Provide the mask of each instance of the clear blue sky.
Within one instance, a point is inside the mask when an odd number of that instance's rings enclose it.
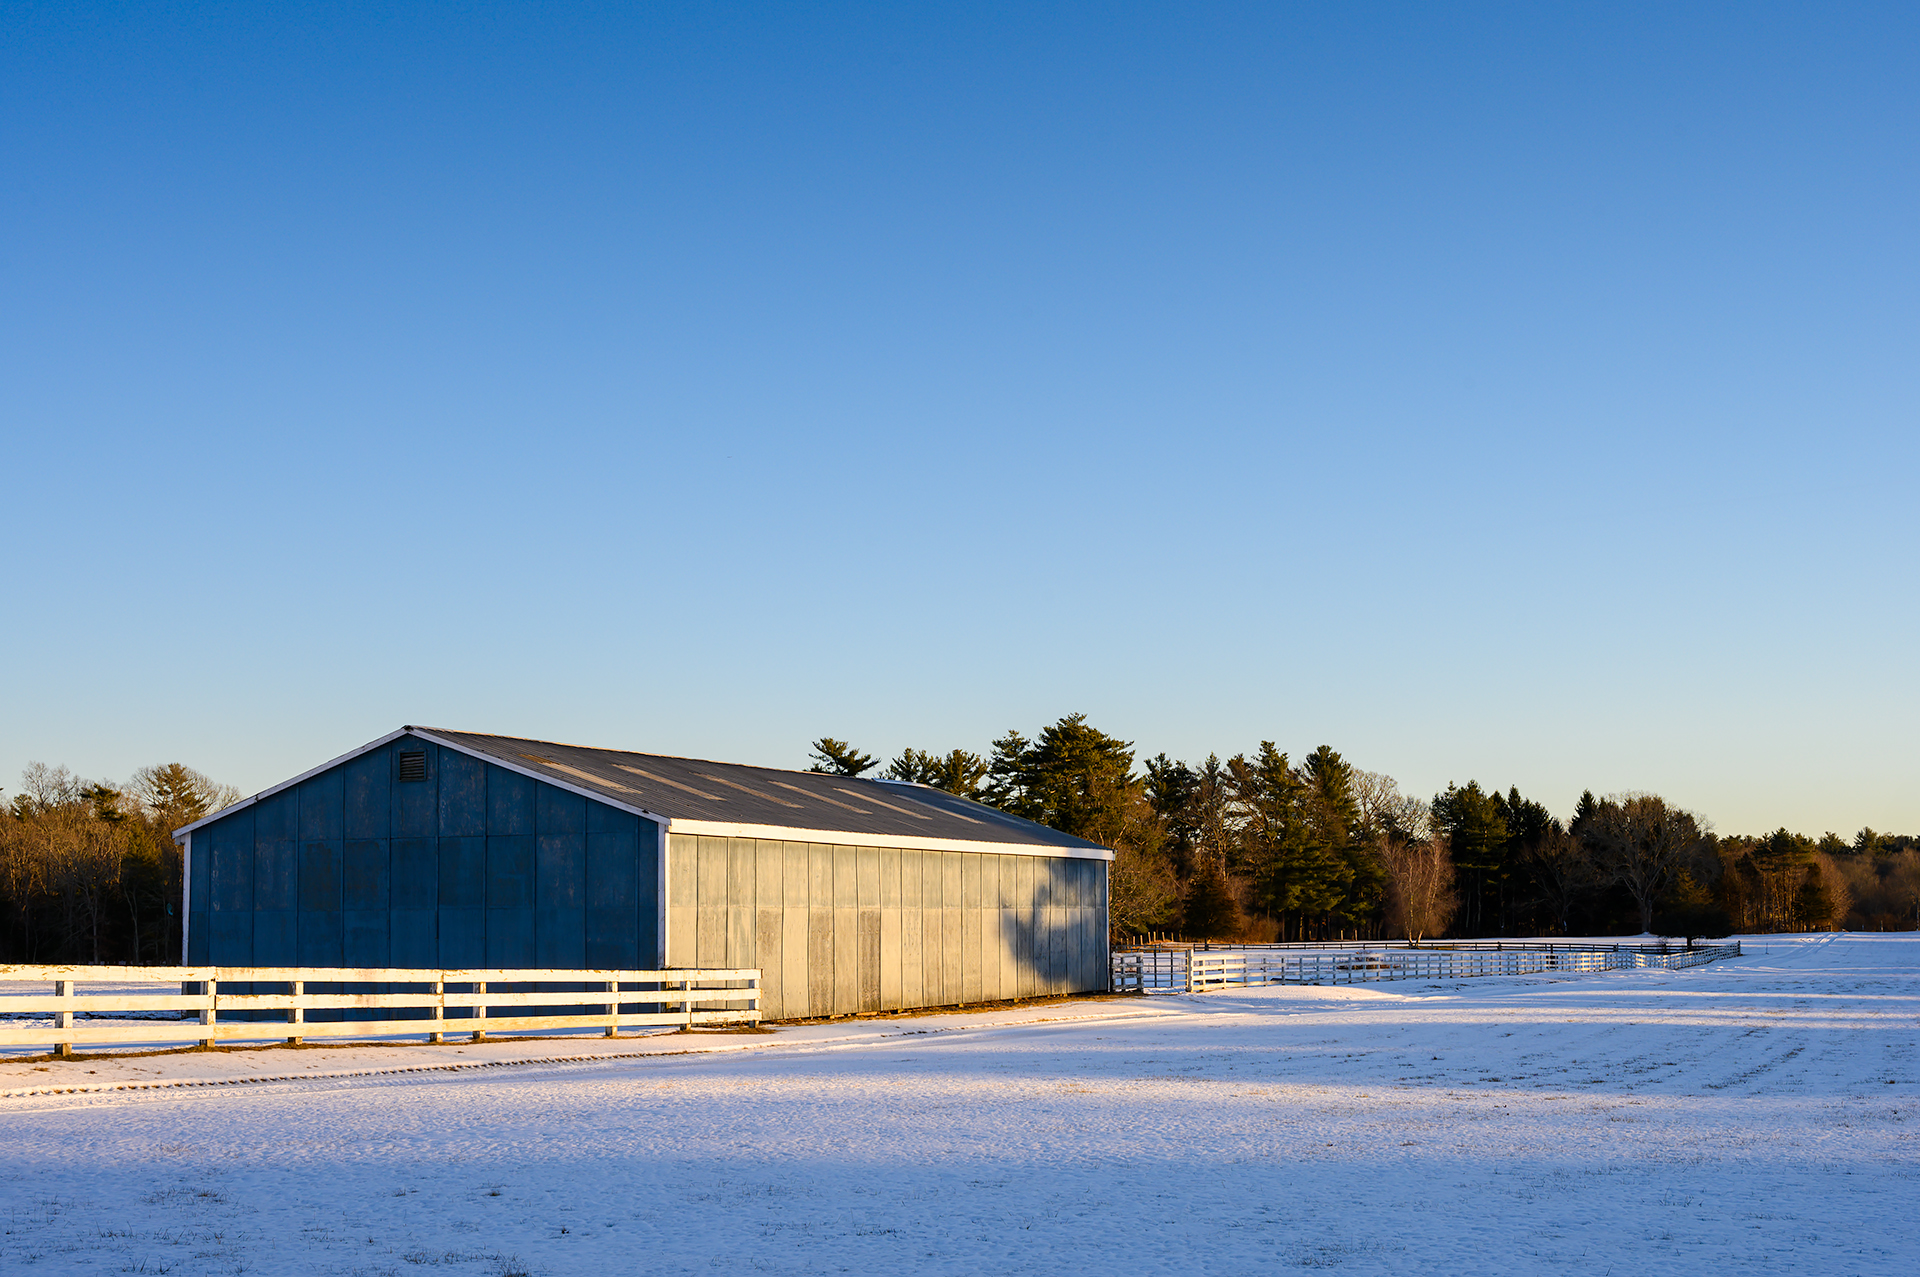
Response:
[[[875,750],[973,748],[1076,710],[1150,754],[1332,746],[1419,794],[1474,777],[1568,811],[1581,790],[1653,789],[1725,830],[1920,829],[1916,575],[1920,11],[1910,5],[1542,6],[89,6],[63,3],[0,12],[0,377],[6,566],[0,785],[35,758],[101,777],[176,758],[253,791],[408,722],[796,767],[823,733]]]

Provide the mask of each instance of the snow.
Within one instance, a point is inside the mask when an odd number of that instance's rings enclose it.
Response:
[[[1352,1272],[1906,1273],[1919,1259],[1920,935],[1760,937],[1740,959],[1684,970],[1087,1000],[1002,1011],[803,1026],[773,1033],[262,1051],[0,1064],[0,1090],[140,1084],[147,1089],[0,1096],[0,1271],[213,1273],[986,1272],[1236,1273],[1301,1268]]]

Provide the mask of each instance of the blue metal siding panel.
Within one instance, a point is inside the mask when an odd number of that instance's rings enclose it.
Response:
[[[299,942],[299,966],[342,966],[342,914],[337,911],[303,911],[298,914]]]
[[[585,961],[589,966],[652,967],[660,963],[657,934],[658,825],[591,801],[586,806],[585,867],[583,897],[587,905]]]
[[[392,802],[392,837],[432,837],[438,835],[438,755],[442,752],[437,747],[413,738],[403,738],[388,745],[385,751],[390,766]],[[426,750],[428,765],[427,780],[414,782],[400,782],[397,777],[399,751]]]
[[[537,787],[538,803],[537,810],[538,832],[542,834],[585,833],[587,799],[540,782]]]
[[[390,901],[393,909],[433,909],[439,902],[439,862],[436,838],[408,838],[392,840],[390,862]]]
[[[442,837],[484,836],[487,831],[486,764],[477,759],[449,750],[440,750],[439,755],[439,832]]]
[[[386,910],[389,906],[389,854],[387,840],[351,840],[344,844],[343,907],[349,910]]]
[[[202,904],[214,911],[247,911],[252,906],[254,844],[252,812],[244,811],[211,827],[207,847],[209,854],[208,894],[195,902],[196,908]]]
[[[531,835],[535,834],[535,780],[489,763],[486,767],[488,815],[486,833],[493,835]]]
[[[597,968],[624,969],[653,969],[654,961],[651,949],[642,950],[642,938],[636,931],[634,910],[630,908],[612,908],[590,907],[584,911],[585,942],[583,952],[585,966]]]
[[[608,806],[603,803],[588,800],[586,804],[584,829],[588,835],[615,832],[632,828],[640,819],[632,814]]]
[[[235,966],[253,966],[253,940],[252,915],[250,911],[216,911],[210,915],[210,946],[207,961],[212,965]]]
[[[263,841],[294,840],[298,837],[297,817],[299,795],[297,790],[286,790],[255,803],[251,810],[256,838]]]
[[[254,844],[253,909],[267,911],[291,911],[297,908],[297,843],[291,838],[263,840],[257,838]]]
[[[638,950],[635,959],[636,968],[665,968],[664,938],[660,933],[662,907],[660,874],[667,836],[664,830],[652,821],[639,821],[638,917],[639,921]]]
[[[243,914],[253,909],[253,847],[226,847],[213,854],[213,899],[207,902],[216,914]]]
[[[536,956],[534,910],[529,907],[486,910],[486,961],[489,968],[536,967]]]
[[[342,859],[341,844],[334,841],[305,841],[300,847],[299,908],[301,912],[335,912],[342,907]]]
[[[190,963],[204,964],[209,947],[209,910],[212,887],[213,844],[217,832],[237,816],[224,821],[216,822],[193,835],[186,869],[189,877],[187,930],[186,935],[187,959]],[[239,815],[249,816],[249,812]]]
[[[556,908],[543,907],[536,911],[537,944],[535,965],[544,968],[577,968],[585,965],[585,909],[578,907]]]
[[[487,966],[486,931],[486,917],[484,908],[444,908],[439,909],[438,926],[439,966],[451,968],[479,968]]]
[[[299,836],[302,841],[334,840],[342,838],[343,816],[343,786],[342,769],[336,768],[315,776],[299,786]]]
[[[542,834],[537,840],[534,902],[542,909],[581,907],[585,904],[588,854],[586,844],[605,835],[584,836],[579,834]],[[618,900],[602,900],[603,904],[616,904]],[[517,903],[501,900],[500,904]]]
[[[522,836],[486,837],[486,906],[495,909],[531,908],[535,903],[533,895],[534,838]]]
[[[344,813],[343,836],[348,839],[386,839],[390,836],[391,814],[392,765],[383,749],[343,764]]]
[[[299,961],[297,914],[291,910],[258,911],[252,915],[253,931],[253,966],[297,966]]]
[[[439,888],[438,903],[442,908],[482,908],[486,905],[487,867],[486,839],[481,837],[440,838],[438,848]]]
[[[390,964],[389,955],[388,912],[383,908],[378,910],[350,909],[343,912],[343,962],[348,967],[384,967]]]
[[[639,819],[616,811],[627,820],[623,828],[618,822],[603,822],[605,832],[593,832],[586,835],[584,889],[593,904],[599,907],[637,907],[641,899],[643,882],[651,885],[657,877],[657,861],[649,861],[643,876],[640,850],[641,832]],[[658,827],[647,821],[649,832]]]
[[[431,908],[394,908],[389,912],[390,946],[390,962],[395,967],[417,969],[432,968],[440,965],[437,918],[437,911]]]

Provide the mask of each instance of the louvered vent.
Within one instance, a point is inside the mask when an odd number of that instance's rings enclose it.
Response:
[[[398,756],[398,779],[402,782],[424,782],[428,774],[426,751],[418,751],[401,751]]]

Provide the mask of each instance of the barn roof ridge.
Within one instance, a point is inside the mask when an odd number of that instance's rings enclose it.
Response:
[[[826,842],[854,842],[881,846],[1111,858],[1111,852],[1100,845],[934,787],[871,778],[775,768],[410,724],[175,831],[175,839],[405,736],[428,741],[654,821],[671,833]]]
[[[826,834],[855,841],[922,842],[934,847],[964,842],[979,850],[1042,848],[1053,854],[1111,856],[1102,846],[933,787],[914,786],[911,793],[880,779],[844,775],[416,726],[414,731],[501,762],[519,761],[607,792],[612,801],[638,802],[668,818],[670,831],[746,837],[780,837],[774,830],[788,830],[800,841],[823,841]],[[526,746],[564,753],[551,757],[511,747]],[[650,766],[625,766],[622,759]]]

